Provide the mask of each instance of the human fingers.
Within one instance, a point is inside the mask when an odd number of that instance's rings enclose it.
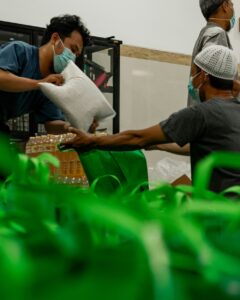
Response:
[[[53,82],[51,82],[57,85],[62,85],[64,83],[64,79],[62,75],[60,74],[54,74],[52,80],[53,78]]]
[[[70,126],[68,128],[68,132],[78,134],[82,134],[82,131],[74,127]]]
[[[62,75],[60,74],[52,74],[50,75],[45,78],[41,80],[41,82],[45,82],[50,83],[57,85],[62,85],[64,83],[64,79]]]
[[[67,129],[67,130],[69,133],[73,133],[74,135],[73,137],[64,141],[60,144],[61,148],[61,149],[65,147],[69,148],[73,148],[78,140],[79,140],[80,137],[84,135],[81,131],[73,127],[69,126]]]

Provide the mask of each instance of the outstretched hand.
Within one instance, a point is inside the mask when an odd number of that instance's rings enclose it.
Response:
[[[94,144],[92,142],[91,136],[82,132],[82,131],[72,127],[68,127],[68,132],[75,134],[75,137],[70,140],[63,142],[60,145],[60,150],[65,150],[74,148],[82,151],[86,151],[90,150],[94,148]]]

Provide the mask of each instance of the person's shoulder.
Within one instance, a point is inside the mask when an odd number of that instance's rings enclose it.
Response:
[[[205,107],[219,105],[220,102],[221,104],[221,99],[219,98],[212,98],[210,99],[199,103],[200,108],[201,107]]]
[[[204,28],[203,30],[204,32],[204,36],[211,37],[213,37],[217,35],[227,35],[227,33],[222,27],[215,25],[211,25],[207,24]]]
[[[31,50],[36,47],[27,43],[23,41],[21,41],[15,40],[17,41],[13,41],[7,42],[3,44],[2,44],[0,48],[2,49],[6,48],[5,49],[12,51],[10,50],[15,51],[13,50],[18,51],[27,51]]]
[[[225,106],[228,106],[230,102],[233,103],[238,101],[237,98],[234,98],[228,99],[232,101],[230,101],[223,99],[219,97],[220,98],[213,98],[209,100],[202,102],[198,105],[200,105],[200,109],[207,110],[211,110],[218,109]],[[236,101],[233,101],[234,100]]]
[[[30,44],[23,41],[12,41],[11,44],[12,42],[13,46],[22,48],[27,49],[31,49],[36,48],[36,47]]]
[[[206,111],[212,110],[211,107],[217,105],[213,102],[215,101],[210,100],[212,101],[207,101],[199,102],[195,104],[190,106],[189,108],[192,112],[196,114],[200,114],[204,113],[204,115]]]

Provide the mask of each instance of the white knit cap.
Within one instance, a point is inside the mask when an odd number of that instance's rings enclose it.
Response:
[[[226,47],[218,45],[212,45],[205,48],[195,57],[194,62],[197,66],[208,74],[218,78],[227,80],[231,80],[235,79],[237,72],[237,60],[232,50]]]

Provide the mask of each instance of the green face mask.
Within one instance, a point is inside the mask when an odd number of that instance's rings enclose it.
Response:
[[[236,18],[234,14],[230,20],[230,28],[232,29],[234,26],[236,22]]]
[[[63,52],[61,54],[57,54],[56,55],[55,50],[53,45],[54,57],[53,61],[54,71],[57,73],[61,73],[67,65],[70,60],[72,60],[74,63],[76,59],[76,56],[69,48],[65,47],[62,41],[61,42],[64,48]]]
[[[188,88],[188,92],[189,94],[193,99],[194,100],[197,102],[201,102],[200,98],[199,89],[200,88],[195,88],[193,85],[193,78],[194,78],[199,74],[198,72],[195,76],[191,76],[189,81]]]

